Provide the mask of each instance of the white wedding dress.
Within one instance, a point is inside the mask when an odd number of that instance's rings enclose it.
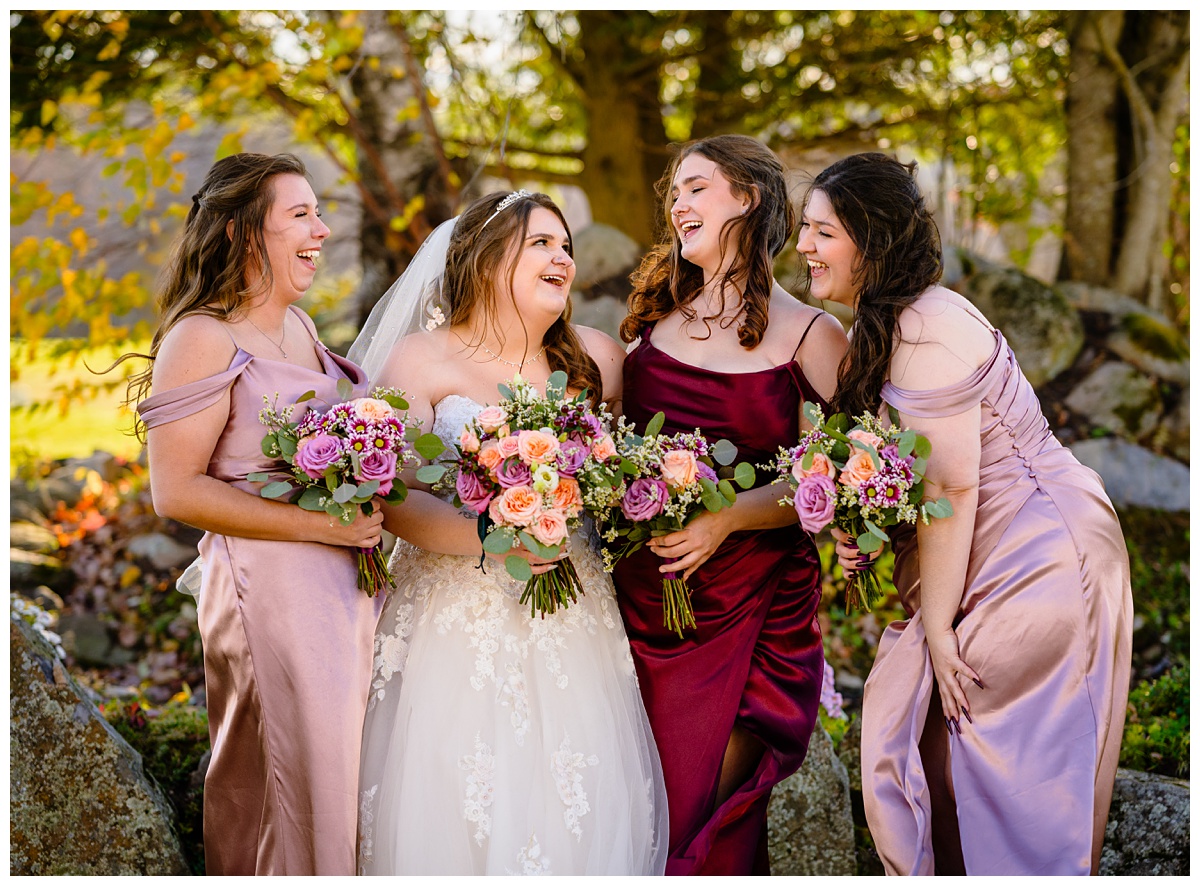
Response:
[[[399,540],[390,563],[398,586],[390,593],[376,632],[373,678],[364,729],[360,784],[359,874],[471,874],[642,875],[663,873],[667,854],[667,808],[659,758],[643,705],[611,581],[585,536],[574,536],[570,554],[586,593],[554,615],[536,618],[518,600],[523,587],[490,558],[483,573],[477,558],[432,554]],[[453,394],[436,404],[433,431],[449,445],[482,406]]]

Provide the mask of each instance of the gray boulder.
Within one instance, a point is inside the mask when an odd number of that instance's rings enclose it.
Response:
[[[1190,511],[1190,472],[1188,467],[1172,459],[1156,455],[1141,447],[1114,437],[1073,442],[1069,447],[1079,461],[1097,472],[1104,481],[1106,492],[1115,507],[1137,506],[1172,511]]]
[[[148,560],[156,569],[165,570],[183,566],[195,559],[197,555],[197,548],[179,543],[164,533],[154,532],[136,536],[129,541],[127,549],[133,556]]]
[[[574,301],[572,309],[572,324],[593,327],[609,335],[620,342],[619,329],[621,323],[627,315],[626,303],[610,296],[603,296],[594,299]]]
[[[1103,875],[1134,876],[1159,875],[1186,876],[1190,874],[1190,790],[1188,781],[1153,774],[1121,769],[1117,775],[1101,857],[1099,873]]]
[[[1156,447],[1185,463],[1190,463],[1190,388],[1185,388],[1179,403],[1167,414],[1152,436],[1151,441]]]
[[[14,547],[10,549],[10,588],[18,590],[30,590],[41,585],[45,585],[60,593],[69,589],[73,581],[73,573],[63,565],[61,561],[55,557]]]
[[[597,284],[615,277],[627,275],[635,269],[642,255],[642,249],[636,242],[616,228],[600,223],[593,223],[574,233],[572,245],[576,271],[573,287],[579,290],[586,290]]]
[[[1125,363],[1110,361],[1099,366],[1068,395],[1064,402],[1071,410],[1086,418],[1093,426],[1106,429],[1130,440],[1142,440],[1157,426],[1162,413],[1162,403],[1157,382]]]
[[[1131,312],[1119,318],[1114,331],[1107,337],[1107,346],[1123,360],[1149,375],[1180,385],[1188,385],[1190,378],[1190,354],[1186,336],[1168,322],[1145,312]]]
[[[152,779],[144,773],[140,756],[108,725],[47,644],[23,619],[13,620],[10,633],[10,875],[180,875],[189,873],[177,838],[172,830],[170,808]]]
[[[1084,339],[1082,323],[1077,312],[1061,293],[1034,278],[1015,269],[983,266],[962,279],[959,288],[1004,335],[1015,353],[1026,377],[1035,388],[1044,384],[1072,365],[1082,348]]]
[[[10,522],[10,546],[34,553],[47,554],[54,553],[59,547],[58,539],[55,533],[45,526],[38,522],[21,520]]]
[[[768,809],[768,846],[772,875],[799,876],[853,876],[856,871],[854,829],[847,772],[835,753],[830,737],[818,721],[811,740],[806,758],[800,770],[774,787]]]

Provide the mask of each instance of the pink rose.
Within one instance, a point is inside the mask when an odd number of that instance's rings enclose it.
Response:
[[[802,480],[806,477],[815,474],[822,474],[832,479],[836,477],[836,467],[830,459],[822,452],[813,453],[811,466],[807,470],[802,467],[803,458],[797,459],[792,466],[793,477],[798,481]]]
[[[582,494],[579,484],[575,479],[565,476],[560,476],[558,484],[550,494],[555,508],[563,511],[569,516],[578,515],[582,510]]]
[[[381,481],[377,493],[383,497],[391,491],[396,474],[397,457],[394,452],[378,449],[369,451],[359,459],[359,472],[354,478],[360,482],[375,480]]]
[[[604,434],[592,444],[592,454],[597,460],[602,462],[616,455],[617,451],[611,436],[608,434]]]
[[[490,434],[495,432],[505,423],[507,416],[504,410],[498,406],[488,406],[481,411],[476,419],[481,429],[485,433]]]
[[[543,510],[533,521],[530,525],[530,531],[534,538],[543,545],[552,546],[560,544],[567,537],[567,521],[565,516],[557,510]]]
[[[519,458],[525,463],[532,466],[549,463],[553,461],[559,449],[559,442],[557,438],[548,433],[537,430],[525,430],[517,437]]]
[[[459,439],[459,443],[460,447],[463,452],[475,452],[479,451],[480,445],[480,439],[473,433],[469,427],[465,427],[462,432]]]
[[[855,449],[850,456],[842,470],[838,482],[857,489],[871,478],[876,472],[874,464],[869,453],[863,450]]]
[[[541,495],[528,486],[506,488],[497,500],[496,511],[501,518],[498,522],[508,525],[522,527],[530,525],[541,511]]]
[[[811,474],[802,480],[794,495],[794,505],[802,527],[808,532],[817,533],[826,527],[833,519],[835,512],[836,485],[831,479],[823,474]]]
[[[343,456],[343,444],[339,438],[325,434],[317,434],[299,441],[294,460],[294,464],[315,480],[322,478],[326,469]]]
[[[664,455],[661,467],[662,477],[668,485],[677,489],[683,488],[695,482],[697,474],[697,462],[693,453],[686,450],[671,450]]]
[[[490,482],[466,471],[460,471],[456,481],[456,489],[460,499],[465,506],[477,514],[482,513],[493,499],[492,486]]]
[[[494,471],[499,464],[503,461],[503,456],[500,454],[498,444],[493,439],[482,443],[477,457],[480,464],[490,471]]]
[[[364,397],[351,401],[355,413],[358,418],[373,422],[382,422],[393,415],[393,408],[385,400]]]
[[[496,442],[499,453],[502,459],[513,457],[518,455],[519,451],[519,435],[508,435],[499,438]]]
[[[847,433],[847,436],[852,440],[856,440],[868,444],[877,451],[883,443],[882,439],[874,434],[861,428],[857,428]]]

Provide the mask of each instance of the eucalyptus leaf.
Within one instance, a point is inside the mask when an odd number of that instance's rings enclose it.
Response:
[[[727,502],[731,505],[736,501],[736,493],[732,485],[729,480],[720,480],[717,485],[720,492]]]
[[[706,509],[712,512],[717,512],[726,506],[726,501],[714,483],[706,478],[702,478],[699,480],[703,490],[701,500]]]
[[[521,557],[516,555],[510,555],[505,560],[505,567],[508,572],[515,580],[528,582],[533,577],[532,569],[528,561]]]
[[[343,400],[350,400],[353,395],[353,384],[348,378],[342,378],[337,381],[336,389],[339,397]]]
[[[634,463],[626,458],[622,457],[620,465],[622,472],[632,476],[638,474],[638,468]]]
[[[730,465],[737,458],[737,447],[727,439],[719,439],[712,448],[711,453],[714,460],[724,466]]]
[[[864,517],[863,519],[866,527],[870,534],[886,542],[889,538],[886,532],[870,520]]]
[[[341,504],[348,502],[355,496],[358,490],[354,484],[348,483],[343,483],[334,490],[332,497],[334,502]]]
[[[755,468],[750,463],[742,462],[735,468],[734,477],[735,482],[743,489],[749,489],[754,485],[756,478]]]
[[[384,394],[381,399],[382,399],[395,409],[403,411],[409,408],[408,402],[402,397],[392,394]]]
[[[547,399],[561,399],[562,394],[565,390],[568,379],[567,373],[561,370],[556,370],[549,375],[546,383]],[[558,397],[551,397],[551,391],[557,392]]]
[[[945,518],[953,515],[953,509],[952,505],[948,499],[944,497],[934,501],[928,502],[923,505],[923,509],[928,516],[934,518]]]
[[[907,457],[913,450],[916,443],[917,435],[915,431],[908,429],[901,432],[898,441],[898,453],[901,458]]]
[[[297,441],[292,437],[281,434],[278,437],[279,449],[284,457],[289,457],[294,456],[297,450]]]
[[[354,500],[359,502],[368,501],[376,492],[381,484],[379,480],[371,480],[358,485]]]
[[[488,533],[483,542],[483,549],[488,553],[499,555],[508,552],[513,546],[514,537],[510,530],[507,531],[502,529],[494,531]]]
[[[416,479],[421,482],[431,485],[438,482],[446,474],[447,470],[446,466],[442,465],[426,465],[417,469],[416,474]]]
[[[324,511],[326,503],[329,499],[329,492],[320,486],[313,486],[305,489],[301,495],[297,503],[302,509],[313,511]]]
[[[414,445],[414,447],[421,456],[427,460],[432,460],[443,453],[446,448],[444,443],[436,434],[430,433],[425,433],[418,437]]]
[[[549,560],[555,558],[560,552],[560,546],[556,545],[550,546],[542,544],[528,532],[522,531],[518,533],[518,537],[525,548],[541,559]]]
[[[656,436],[660,433],[665,422],[665,413],[659,410],[646,425],[644,436],[648,438]]]
[[[931,456],[932,447],[929,441],[926,437],[918,435],[914,444],[913,452],[918,458],[927,459]]]
[[[514,399],[513,391],[506,385],[500,382],[497,386],[498,391],[502,398],[509,400]]]
[[[883,540],[868,532],[857,537],[856,542],[858,549],[863,553],[872,553],[880,549],[884,543]]]
[[[278,498],[287,494],[293,490],[293,486],[289,483],[285,481],[278,481],[267,484],[260,491],[260,496],[264,498],[273,499]]]
[[[261,440],[261,449],[264,455],[268,457],[274,458],[279,456],[280,451],[275,434],[268,434]]]
[[[802,411],[804,416],[812,426],[819,427],[823,424],[823,420],[818,405],[810,401],[804,401]]]
[[[295,403],[302,403],[315,398],[316,394],[315,390],[309,390],[296,399]]]
[[[901,422],[899,412],[893,405],[887,403],[887,411],[891,425],[894,427],[901,427]]]
[[[848,417],[843,413],[836,413],[828,419],[826,430],[835,436],[848,432],[851,428],[851,423]]]
[[[246,480],[253,482],[267,482],[270,478],[270,474],[267,472],[254,472],[246,475]]]

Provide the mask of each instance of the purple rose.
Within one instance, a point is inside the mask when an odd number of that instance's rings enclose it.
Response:
[[[900,459],[899,452],[899,445],[892,443],[880,448],[879,453],[881,459],[887,462],[895,462]]]
[[[343,444],[339,438],[325,434],[318,434],[300,441],[294,459],[294,464],[315,480],[323,476],[326,469],[343,455]]]
[[[374,480],[380,481],[380,485],[377,491],[378,495],[387,495],[391,490],[396,473],[397,456],[394,452],[375,449],[364,454],[359,461],[360,472],[355,477],[360,483]]]
[[[505,489],[517,486],[529,486],[532,481],[531,469],[516,457],[511,457],[504,460],[496,469],[496,477],[501,487]]]
[[[561,443],[557,461],[557,465],[561,474],[573,477],[581,466],[589,453],[589,448],[573,438],[569,438]]]
[[[494,495],[490,482],[466,471],[460,471],[456,481],[456,489],[463,504],[477,514],[484,512]]]
[[[697,475],[700,477],[706,478],[715,483],[719,480],[716,471],[706,463],[702,461],[697,461]]]
[[[835,511],[836,486],[833,480],[823,474],[812,474],[801,480],[794,494],[794,505],[799,517],[801,526],[808,532],[816,533],[822,530],[832,521]]]
[[[621,506],[622,511],[627,518],[635,522],[641,522],[649,520],[661,513],[668,499],[668,489],[665,481],[642,478],[632,482],[622,499]]]

